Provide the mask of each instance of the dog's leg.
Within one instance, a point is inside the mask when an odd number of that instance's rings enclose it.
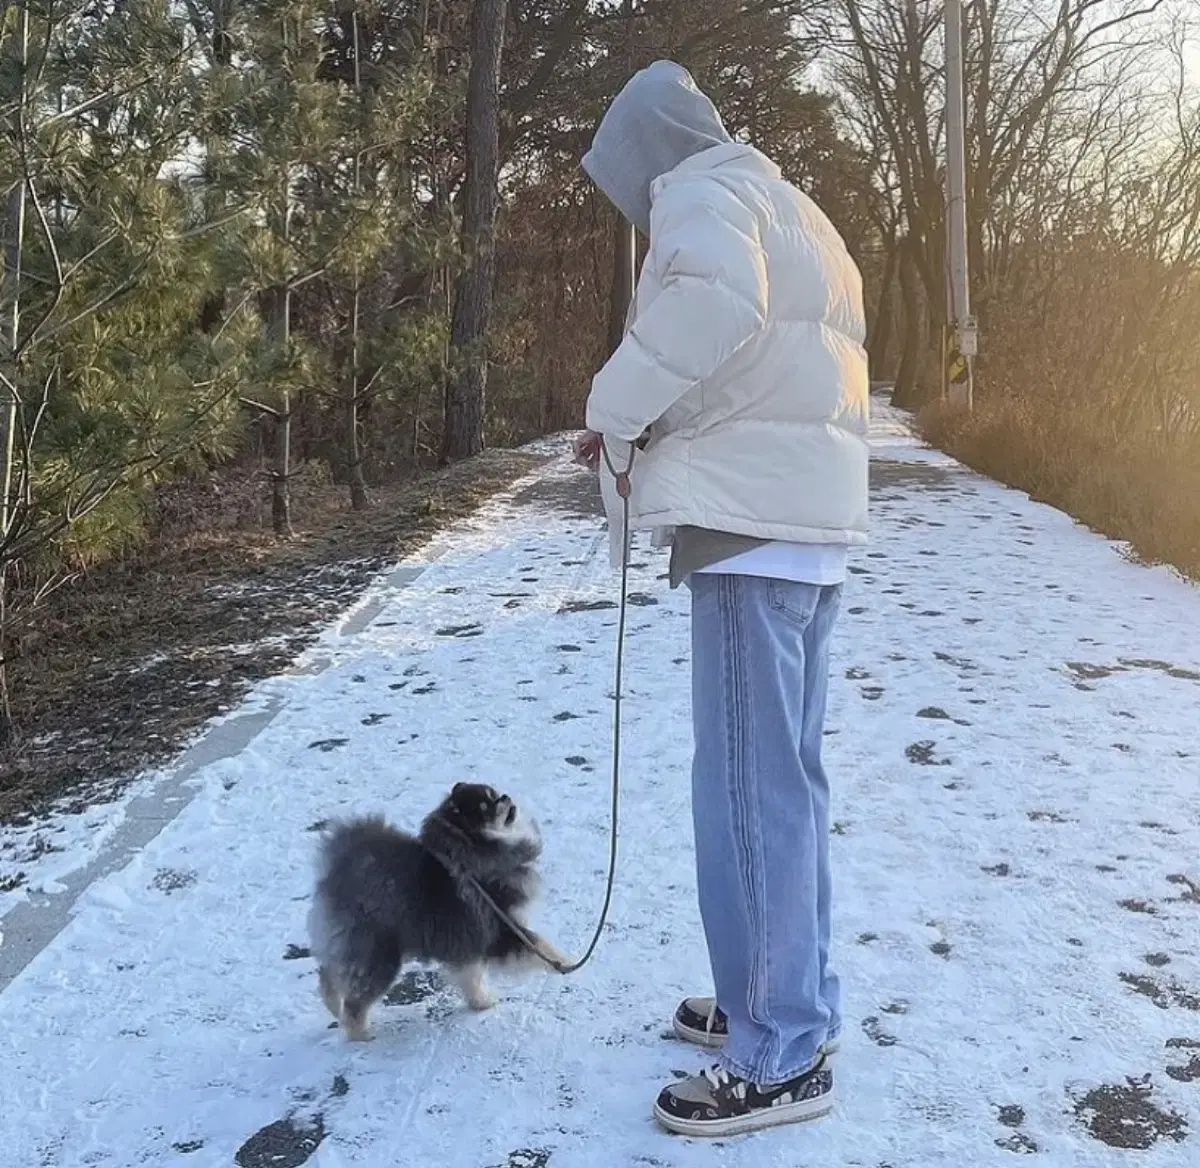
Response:
[[[320,996],[326,1007],[335,1018],[341,1018],[342,1006],[341,996],[334,984],[333,980],[326,967],[322,966],[318,969],[319,987]]]
[[[344,973],[344,995],[341,1007],[340,1021],[348,1039],[352,1041],[367,1041],[371,1037],[368,1027],[368,1016],[372,1006],[382,998],[394,982],[402,963],[402,954],[395,947],[379,946],[357,966],[353,966]]]
[[[496,1005],[497,1000],[488,988],[486,982],[486,966],[482,963],[474,963],[464,966],[447,968],[446,972],[449,980],[459,989],[470,1008],[477,1011],[489,1010]]]
[[[340,1022],[348,1040],[356,1042],[372,1041],[373,1035],[369,1032],[368,1017],[372,1003],[356,999],[346,1000],[343,1005],[340,1017]]]

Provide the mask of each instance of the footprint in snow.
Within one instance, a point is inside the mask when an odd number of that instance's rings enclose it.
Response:
[[[195,884],[199,875],[194,871],[169,868],[161,868],[156,873],[151,883],[153,888],[168,895],[172,893],[189,887]]]
[[[614,609],[618,607],[614,601],[606,600],[593,600],[589,601],[581,600],[568,601],[562,604],[558,610],[558,614],[571,614],[583,612],[601,611]]]
[[[449,637],[463,639],[481,636],[483,632],[482,626],[476,623],[462,625],[448,626],[436,630],[435,635],[442,637]]]
[[[1139,1078],[1127,1078],[1124,1084],[1108,1084],[1092,1089],[1075,1100],[1074,1114],[1090,1136],[1109,1147],[1131,1150],[1147,1150],[1160,1140],[1167,1139],[1181,1143],[1188,1135],[1187,1123],[1181,1115],[1155,1103],[1150,1075]]]
[[[950,766],[950,760],[935,758],[936,742],[932,740],[923,740],[911,744],[905,748],[905,755],[908,761],[916,765],[929,766]]]
[[[1182,887],[1184,891],[1176,898],[1171,898],[1177,901],[1200,905],[1200,884],[1183,874],[1172,874],[1167,876],[1167,881],[1173,885]]]
[[[1017,1131],[1006,1137],[997,1138],[994,1143],[1002,1149],[1016,1154],[1031,1155],[1036,1154],[1040,1149],[1036,1142],[1023,1132]]]
[[[309,1160],[324,1140],[327,1134],[323,1116],[319,1114],[306,1119],[290,1117],[268,1124],[249,1138],[236,1152],[234,1161],[238,1168],[299,1168]]]
[[[1158,1007],[1165,1010],[1173,1006],[1195,1012],[1200,1012],[1200,995],[1173,978],[1165,981],[1161,981],[1144,974],[1123,973],[1118,976],[1121,982],[1138,994],[1146,997]]]
[[[1167,1050],[1192,1051],[1188,1062],[1184,1064],[1167,1065],[1166,1070],[1167,1075],[1175,1081],[1183,1083],[1193,1083],[1200,1082],[1200,1040],[1185,1038],[1173,1038],[1166,1041]],[[1189,1057],[1184,1054],[1178,1057]]]
[[[1131,912],[1146,915],[1158,915],[1158,908],[1152,902],[1139,898],[1127,898],[1118,902],[1119,906]]]
[[[324,753],[328,753],[345,746],[349,743],[349,738],[331,738],[329,739],[317,740],[309,744],[308,749],[317,749]]]
[[[446,987],[440,976],[434,971],[417,969],[406,972],[391,988],[383,1000],[386,1005],[403,1006],[417,1004],[439,995]]]
[[[309,1161],[327,1136],[325,1117],[322,1110],[310,1115],[293,1114],[266,1125],[245,1141],[235,1154],[234,1161],[237,1168],[300,1168]],[[340,1074],[335,1076],[328,1092],[326,1102],[344,1097],[349,1091],[349,1082]]]
[[[863,1019],[861,1024],[864,1034],[877,1046],[886,1048],[897,1044],[898,1040],[895,1036],[885,1031],[880,1020],[877,1016],[870,1016]]]
[[[543,1148],[523,1148],[510,1152],[506,1160],[497,1165],[490,1166],[490,1168],[548,1168],[551,1162],[551,1151]]]

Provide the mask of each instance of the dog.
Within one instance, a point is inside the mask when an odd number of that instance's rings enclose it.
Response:
[[[312,954],[317,959],[320,996],[351,1041],[369,1040],[368,1015],[373,1005],[388,992],[405,962],[438,963],[472,1009],[485,1011],[497,1003],[487,984],[488,967],[507,966],[527,971],[566,965],[568,959],[549,942],[526,928],[527,945],[478,891],[480,886],[521,928],[540,883],[536,865],[543,847],[537,822],[522,815],[513,799],[489,786],[459,782],[413,836],[374,816],[335,825],[322,843],[316,888],[308,922]]]

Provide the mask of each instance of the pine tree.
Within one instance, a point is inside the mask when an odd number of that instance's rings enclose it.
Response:
[[[319,79],[323,45],[320,29],[321,6],[304,0],[252,0],[240,9],[241,24],[231,32],[240,44],[242,64],[232,90],[230,150],[224,156],[207,160],[211,180],[248,210],[228,239],[226,276],[229,286],[236,285],[257,299],[263,327],[251,390],[242,397],[245,405],[270,421],[274,434],[271,467],[273,528],[279,537],[291,537],[292,426],[303,393],[321,388],[320,360],[315,347],[293,333],[293,298],[298,288],[323,274],[329,261],[328,225],[320,208],[304,201],[305,189],[336,148],[339,95]]]
[[[187,49],[180,24],[153,0],[128,0],[118,8],[63,3],[50,9],[6,5],[0,30],[1,172],[7,193],[0,386],[4,394],[4,524],[0,534],[1,636],[12,626],[11,601],[35,599],[63,578],[63,572],[132,539],[142,525],[146,487],[191,457],[227,447],[232,423],[230,396],[236,380],[236,341],[230,336],[197,342],[190,332],[199,304],[195,275],[208,267],[211,233],[193,220],[186,189],[168,170],[187,145],[189,123]]]
[[[410,281],[414,264],[422,280],[444,232],[424,212],[417,193],[421,180],[417,172],[419,143],[438,127],[446,105],[437,87],[430,52],[416,32],[408,6],[341,0],[326,22],[323,77],[340,92],[340,120],[336,146],[312,193],[341,226],[344,239],[321,286],[328,318],[321,321],[342,416],[342,458],[353,508],[366,506],[364,412],[396,383],[397,366],[414,364],[396,317],[409,314],[408,297],[397,290],[397,278]]]

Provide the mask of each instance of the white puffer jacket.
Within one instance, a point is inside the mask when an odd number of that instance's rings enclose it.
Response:
[[[638,284],[630,328],[622,344],[593,381],[587,407],[587,426],[603,434],[613,463],[623,470],[631,442],[650,429],[650,442],[634,463],[631,517],[634,528],[692,526],[774,540],[857,544],[867,540],[868,380],[861,278],[837,231],[812,200],[784,180],[775,164],[753,148],[729,141],[696,154],[653,182],[649,253]],[[620,508],[610,476],[602,467],[602,485],[615,549],[620,547]]]

